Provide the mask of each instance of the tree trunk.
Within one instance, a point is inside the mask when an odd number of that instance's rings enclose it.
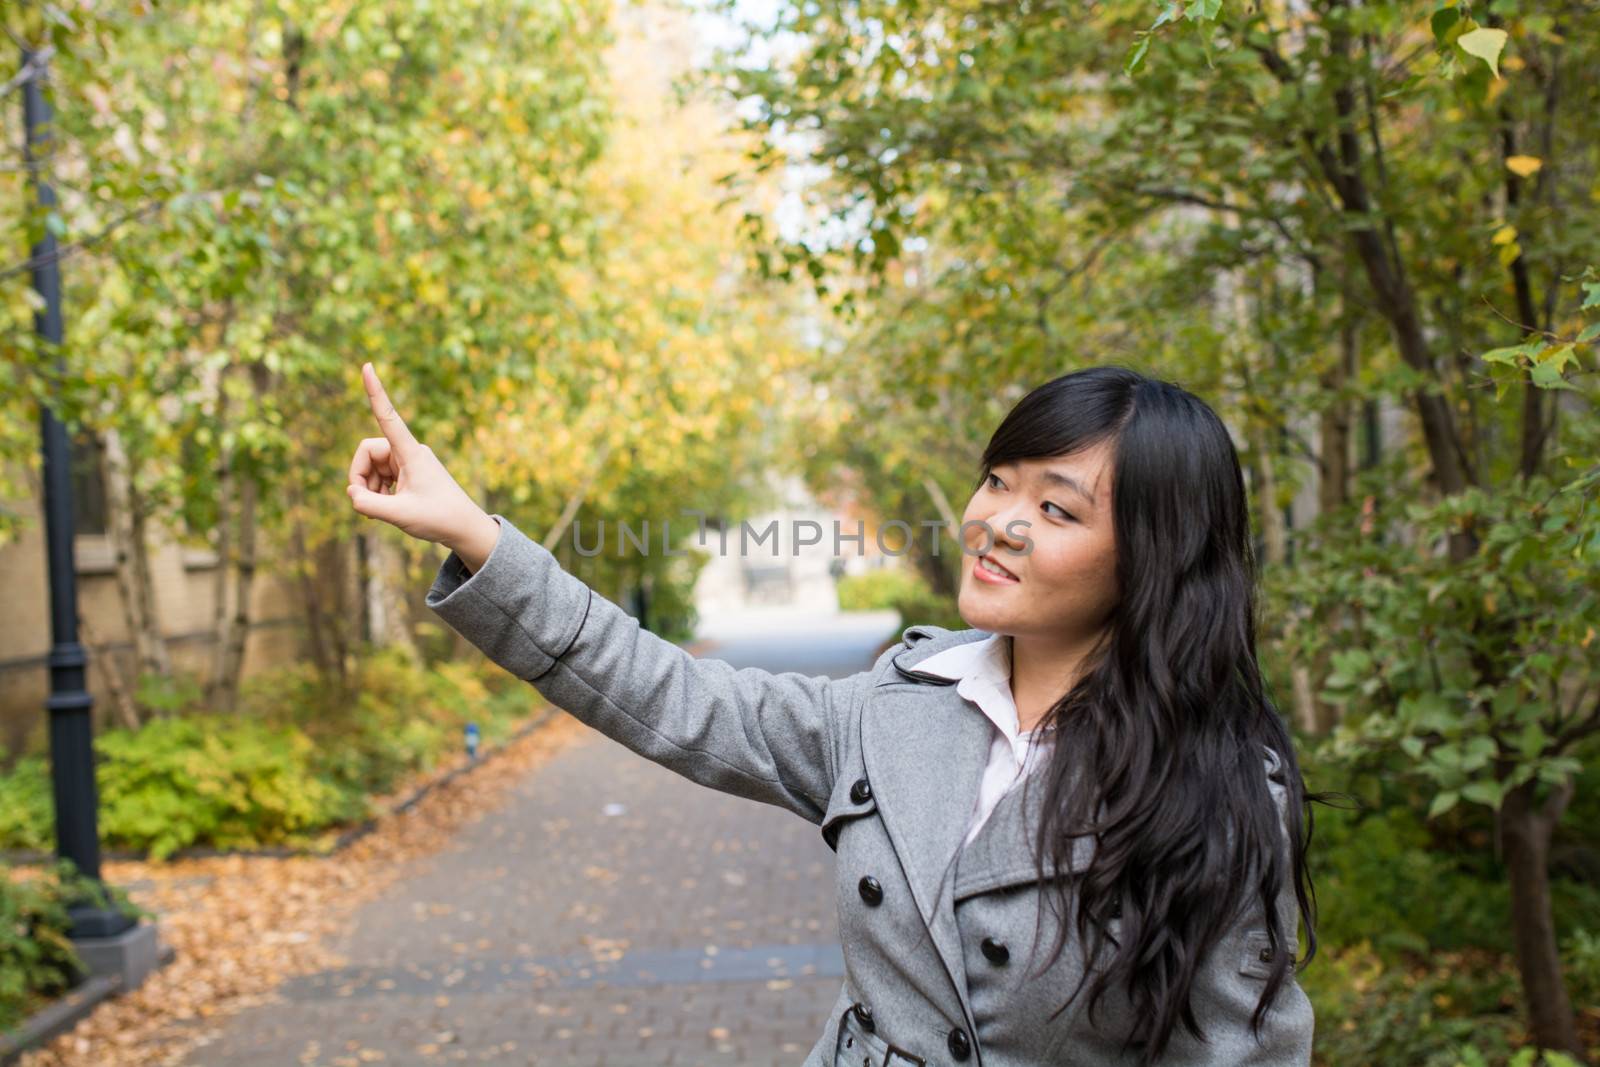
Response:
[[[128,631],[135,643],[139,673],[168,677],[172,671],[169,651],[162,633],[155,595],[147,539],[147,510],[136,483],[136,473],[118,432],[112,428],[105,433],[105,475],[110,523],[115,548],[117,580],[124,602]]]
[[[1274,451],[1268,444],[1267,428],[1247,412],[1244,416],[1246,423],[1245,433],[1253,456],[1253,478],[1254,498],[1260,509],[1260,527],[1263,539],[1264,564],[1280,566],[1287,564],[1288,555],[1288,526],[1283,512],[1276,504],[1276,480],[1272,462]],[[1315,734],[1317,730],[1317,705],[1308,667],[1302,663],[1290,667],[1294,719],[1304,731]],[[1224,273],[1221,278],[1220,309],[1231,315],[1232,327],[1242,333],[1252,317],[1246,297],[1246,277],[1244,269]],[[1244,351],[1238,360],[1245,391],[1253,390],[1254,372],[1249,351]],[[1236,212],[1226,211],[1221,214],[1230,227],[1237,228],[1242,221]],[[1317,274],[1313,265],[1313,288]]]
[[[1283,512],[1276,504],[1276,480],[1273,465],[1274,450],[1269,446],[1267,428],[1257,419],[1247,415],[1247,435],[1254,458],[1256,494],[1264,545],[1264,564],[1281,567],[1288,562],[1288,530]],[[1314,734],[1318,731],[1317,708],[1309,673],[1304,664],[1291,666],[1292,697],[1294,704],[1293,716],[1303,731]],[[1242,331],[1251,318],[1245,295],[1243,270],[1225,277],[1234,328]],[[1254,376],[1249,354],[1245,353],[1240,359],[1247,390]],[[1238,226],[1238,216],[1228,213],[1231,224]]]
[[[224,615],[223,624],[218,633],[213,681],[213,692],[217,708],[235,709],[249,631],[251,596],[256,569],[256,500],[258,489],[253,479],[241,477],[235,481],[238,488],[237,558],[231,569],[234,579],[234,594],[231,612]]]
[[[289,490],[292,496],[292,518],[290,526],[290,535],[294,550],[296,579],[301,595],[309,648],[307,652],[322,678],[333,678],[338,672],[332,656],[332,643],[327,632],[331,624],[322,604],[322,591],[329,588],[332,576],[317,574],[308,542],[299,487],[291,483]]]
[[[1354,411],[1350,402],[1344,401],[1329,405],[1321,415],[1319,434],[1319,468],[1318,501],[1319,514],[1333,514],[1349,505],[1354,455]],[[1348,261],[1340,266],[1342,323],[1340,327],[1338,359],[1321,378],[1319,385],[1325,394],[1337,394],[1356,378],[1359,362],[1359,318],[1355,313],[1359,303],[1354,296]],[[1328,677],[1332,648],[1324,648],[1311,663],[1296,663],[1292,669],[1297,706],[1302,712],[1302,724],[1312,736],[1326,736],[1339,722],[1341,708],[1319,700],[1310,679]],[[1342,630],[1349,624],[1342,610],[1329,623]]]
[[[1497,823],[1503,846],[1503,861],[1509,877],[1514,950],[1524,992],[1531,1039],[1538,1047],[1565,1051],[1583,1063],[1589,1063],[1576,1029],[1574,1012],[1564,983],[1552,913],[1548,872],[1550,837],[1575,788],[1569,777],[1558,787],[1552,787],[1548,798],[1541,806],[1534,795],[1538,779],[1522,784],[1506,795]]]
[[[172,664],[168,646],[162,633],[161,618],[156,599],[147,535],[149,511],[130,471],[128,498],[132,520],[131,560],[135,592],[146,627],[140,634],[139,655],[140,672],[166,677],[172,675]]]
[[[376,646],[399,648],[412,663],[420,663],[420,655],[413,638],[410,622],[396,577],[405,575],[404,559],[379,528],[370,525],[361,538],[366,547],[367,572],[364,577],[364,600],[368,622],[367,638]]]
[[[219,442],[219,454],[216,474],[217,488],[216,549],[218,564],[213,573],[213,635],[212,664],[205,688],[207,709],[214,712],[219,708],[223,674],[224,647],[229,615],[227,610],[228,574],[233,554],[232,543],[232,509],[235,479],[232,473],[232,449],[224,435]],[[228,405],[225,381],[230,368],[225,366],[219,372],[217,382],[216,414],[213,423],[220,435],[225,431]]]
[[[1352,411],[1348,400],[1329,405],[1323,412],[1320,421],[1319,476],[1318,500],[1321,513],[1330,514],[1345,506],[1349,502],[1350,468],[1352,449]],[[1352,305],[1347,301],[1344,305],[1345,320],[1340,330],[1339,359],[1321,378],[1319,385],[1324,394],[1337,393],[1356,375],[1358,360],[1358,323],[1353,317]]]
[[[78,620],[82,638],[87,650],[90,664],[99,669],[111,696],[111,705],[120,724],[126,729],[137,730],[141,724],[139,712],[123,673],[109,654],[108,650],[100,640],[94,624],[90,622],[90,614],[84,613]]]
[[[354,619],[356,606],[360,604],[359,573],[350,563],[350,552],[337,542],[329,540],[321,543],[316,550],[312,573],[319,588],[330,588],[335,591],[334,608],[327,622],[326,630],[332,649],[332,659],[336,667],[336,681],[341,692],[351,693],[359,629],[348,620]]]
[[[220,565],[217,570],[214,632],[216,636],[206,700],[213,711],[235,709],[248,632],[251,606],[250,597],[256,571],[256,500],[258,488],[253,478],[236,474],[234,449],[224,445],[219,462],[218,532]],[[228,400],[225,385],[229,367],[219,375],[216,426],[226,428]],[[227,596],[230,575],[233,580],[233,598]],[[252,375],[258,393],[261,386],[260,377]]]

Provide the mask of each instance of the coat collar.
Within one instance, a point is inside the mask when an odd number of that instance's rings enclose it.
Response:
[[[1008,681],[1010,672],[1010,649],[1006,638],[1001,635],[991,635],[977,640],[954,642],[942,650],[920,657],[917,661],[917,671],[953,679],[960,682],[969,677],[976,677],[991,681]]]
[[[930,684],[950,686],[957,680],[943,674],[917,673],[916,665],[943,651],[960,645],[984,640],[996,635],[977,629],[954,630],[927,624],[919,624],[906,628],[901,639],[906,646],[891,657],[891,666],[876,683],[876,687],[909,682],[922,682]]]

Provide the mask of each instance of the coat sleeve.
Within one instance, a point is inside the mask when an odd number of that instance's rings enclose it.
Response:
[[[681,647],[641,628],[635,618],[564,570],[551,553],[498,513],[502,533],[480,570],[469,574],[459,554],[450,551],[425,598],[426,605],[495,663],[529,683],[555,705],[634,752],[703,786],[787,809],[816,824],[821,822],[835,780],[841,726],[870,671],[839,679],[732,666],[718,659],[696,659]]]

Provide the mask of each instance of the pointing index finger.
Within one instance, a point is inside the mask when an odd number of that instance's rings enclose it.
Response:
[[[417,443],[403,420],[388,397],[376,374],[375,369],[369,361],[363,364],[363,379],[372,410],[385,436],[397,451],[413,448]]]

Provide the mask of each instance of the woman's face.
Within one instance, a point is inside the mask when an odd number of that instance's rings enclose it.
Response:
[[[960,616],[972,627],[1001,635],[1042,637],[1076,646],[1104,628],[1117,601],[1114,530],[1112,520],[1111,445],[1103,443],[1078,454],[997,465],[972,497],[963,514],[963,553],[959,603]],[[987,553],[1015,578],[977,573],[982,553]]]

